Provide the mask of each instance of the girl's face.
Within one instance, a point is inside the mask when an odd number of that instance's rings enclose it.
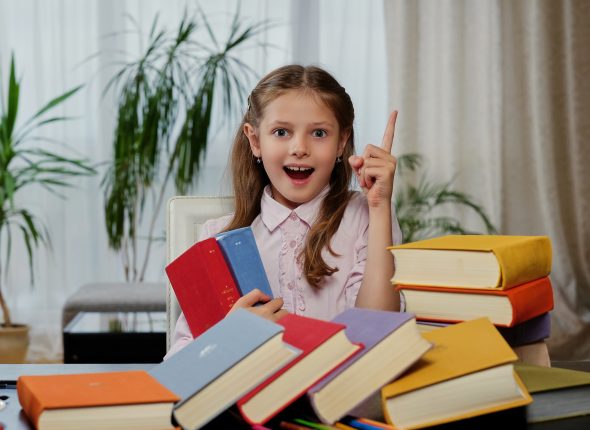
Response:
[[[265,108],[258,130],[246,122],[244,132],[249,140],[251,149],[255,157],[260,157],[271,184],[273,198],[285,206],[293,209],[317,196],[328,183],[337,158],[342,155],[349,133],[341,133],[338,123],[331,109],[312,93],[298,90],[290,90],[274,100]]]

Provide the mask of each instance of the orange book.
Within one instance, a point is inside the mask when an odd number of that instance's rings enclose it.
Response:
[[[429,286],[397,285],[396,288],[404,298],[407,312],[415,313],[418,320],[423,320],[447,322],[458,322],[487,316],[494,324],[499,326],[510,327],[529,320],[552,310],[554,306],[552,288],[549,277],[545,277],[505,290],[489,290],[454,288]]]
[[[141,370],[97,373],[20,376],[17,382],[17,391],[20,404],[24,412],[38,430],[58,430],[66,428],[102,429],[131,428],[154,429],[172,429],[171,416],[174,403],[179,400],[178,396],[166,388],[145,371]]]
[[[387,422],[401,429],[415,429],[460,420],[529,404],[532,400],[514,369],[513,363],[517,360],[517,356],[488,319],[482,318],[461,323],[422,334],[426,339],[435,344],[434,348],[427,352],[417,364],[402,376],[382,388],[381,394],[384,414]]]

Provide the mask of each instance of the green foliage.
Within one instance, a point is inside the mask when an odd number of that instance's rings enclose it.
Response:
[[[18,206],[15,198],[20,191],[31,185],[37,185],[58,196],[62,196],[58,190],[71,186],[70,178],[94,174],[94,170],[85,160],[66,157],[38,146],[38,142],[45,142],[45,147],[55,142],[32,136],[32,133],[50,124],[57,124],[70,118],[59,116],[49,116],[50,112],[80,90],[80,86],[73,89],[50,101],[20,127],[16,127],[18,113],[21,84],[16,76],[14,55],[12,55],[6,97],[0,84],[0,100],[1,104],[0,117],[0,285],[2,280],[2,269],[6,270],[10,263],[13,241],[13,231],[19,234],[24,243],[28,256],[31,280],[34,280],[33,262],[35,250],[42,244],[49,244],[49,234],[42,221],[26,208]],[[10,315],[0,287],[0,303],[4,316],[4,325],[11,326]]]
[[[195,181],[207,147],[214,101],[219,98],[227,118],[235,109],[235,103],[247,99],[245,85],[254,74],[250,68],[233,55],[236,50],[245,46],[255,36],[269,27],[266,22],[246,25],[236,11],[225,42],[220,45],[205,14],[200,10],[196,17],[190,18],[185,14],[174,34],[159,29],[157,16],[152,26],[147,47],[138,60],[124,65],[113,77],[107,88],[114,87],[119,95],[116,128],[113,141],[113,158],[102,182],[105,194],[105,217],[110,248],[122,252],[126,280],[142,281],[145,274],[156,219],[161,210],[167,186],[172,178],[177,194],[186,194]],[[138,233],[148,198],[152,199],[153,205],[146,249],[141,270],[138,269]]]
[[[465,193],[453,189],[451,181],[443,183],[433,183],[428,180],[426,174],[422,174],[416,184],[408,183],[396,191],[394,203],[397,217],[401,227],[404,243],[447,234],[476,234],[476,232],[471,232],[462,227],[460,221],[453,217],[435,214],[442,208],[455,205],[467,207],[475,212],[483,223],[487,234],[496,234],[497,231],[482,207],[476,203],[472,197]],[[402,175],[408,171],[414,171],[421,166],[422,158],[419,154],[403,154],[398,157],[398,172]]]

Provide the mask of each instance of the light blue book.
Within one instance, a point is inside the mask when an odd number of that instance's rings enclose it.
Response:
[[[260,289],[264,293],[273,298],[271,288],[260,255],[253,233],[249,226],[217,234],[216,238],[234,279],[243,296],[256,288]]]
[[[237,309],[168,359],[152,368],[149,373],[181,399],[174,407],[173,416],[177,423],[184,428],[199,428],[214,418],[263,381],[299,355],[301,351],[282,341],[284,327],[242,309]]]

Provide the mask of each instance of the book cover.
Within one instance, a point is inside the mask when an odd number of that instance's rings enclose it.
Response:
[[[173,405],[179,398],[176,394],[164,386],[143,370],[92,373],[19,376],[17,384],[17,393],[21,407],[36,428],[41,428],[52,423],[59,428],[62,422],[64,428],[74,428],[77,423],[85,423],[78,428],[104,428],[105,420],[122,427],[115,417],[109,417],[96,412],[96,407],[106,408],[101,410],[114,412],[117,407],[141,406],[138,410],[126,408],[126,421],[131,425],[134,421],[134,413],[143,415],[149,411],[144,405],[153,405],[154,409],[149,421],[143,423],[143,428],[156,429],[171,428],[171,413]],[[67,410],[78,412],[78,418],[67,417]],[[81,415],[84,411],[88,414],[85,421]],[[58,412],[61,416],[51,415],[52,412]]]
[[[223,319],[170,358],[151,369],[149,373],[181,398],[174,410],[175,419],[184,427],[196,427],[203,425],[233,404],[234,402],[297,356],[301,351],[283,342],[284,326],[271,322],[243,309],[237,309]]]
[[[590,414],[590,372],[586,372],[552,367],[536,366],[519,362],[515,364],[515,369],[521,378],[527,389],[533,395],[533,403],[527,407],[527,419],[529,423],[541,422]]]
[[[241,296],[217,242],[213,237],[202,241],[197,242],[165,267],[166,273],[182,310],[185,316],[193,337],[197,337],[225,317],[236,301]]]
[[[495,326],[510,346],[515,347],[526,345],[541,341],[549,337],[551,330],[551,313],[544,313],[544,314],[510,327]],[[424,333],[439,328],[446,327],[454,323],[423,320],[417,322],[419,332]]]
[[[244,295],[256,288],[271,297],[273,297],[272,291],[264,268],[256,242],[250,226],[220,233],[216,237],[234,279],[242,295]]]
[[[300,397],[314,384],[347,359],[362,349],[363,345],[351,343],[344,332],[345,325],[292,314],[287,314],[277,322],[285,328],[284,340],[303,352],[302,354],[268,378],[239,400],[237,404],[243,417],[251,424],[263,424]]]
[[[466,289],[446,287],[408,285],[399,284],[395,287],[404,297],[407,311],[415,313],[418,320],[425,320],[447,322],[457,322],[482,317],[489,317],[493,323],[499,326],[510,327],[551,311],[554,305],[552,287],[549,277],[544,277],[539,279],[522,284],[507,290]],[[501,302],[498,298],[504,298]]]
[[[333,423],[340,419],[365,400],[416,362],[432,345],[420,336],[413,313],[393,312],[356,308],[351,308],[337,315],[332,321],[346,326],[345,332],[350,342],[363,344],[364,348],[308,390],[308,396],[312,406],[319,418],[328,423]]]
[[[478,235],[449,235],[436,238],[389,247],[396,259],[396,272],[391,281],[396,284],[425,285],[438,285],[451,287],[508,289],[532,280],[548,276],[551,270],[552,256],[551,243],[547,236]]]
[[[525,321],[511,327],[501,327],[497,326],[498,331],[511,346],[514,347],[531,344],[545,339],[549,337],[551,332],[551,314],[547,312]]]
[[[487,318],[480,318],[424,333],[424,337],[436,345],[421,358],[421,360],[400,378],[383,387],[381,392],[384,414],[388,423],[399,425],[399,406],[396,411],[397,416],[393,416],[390,400],[401,396],[405,401],[403,411],[411,411],[413,415],[407,428],[417,428],[421,426],[434,425],[528,404],[532,399],[514,371],[513,364],[517,359],[516,355]],[[419,394],[422,389],[429,389],[430,393],[437,391],[438,401],[435,408],[421,403]],[[476,396],[489,393],[498,394],[502,401],[490,400],[489,404],[478,404]],[[461,383],[469,380],[467,376],[480,383],[486,383],[488,387],[484,390],[477,384],[471,386]],[[492,381],[495,387],[491,391]]]

